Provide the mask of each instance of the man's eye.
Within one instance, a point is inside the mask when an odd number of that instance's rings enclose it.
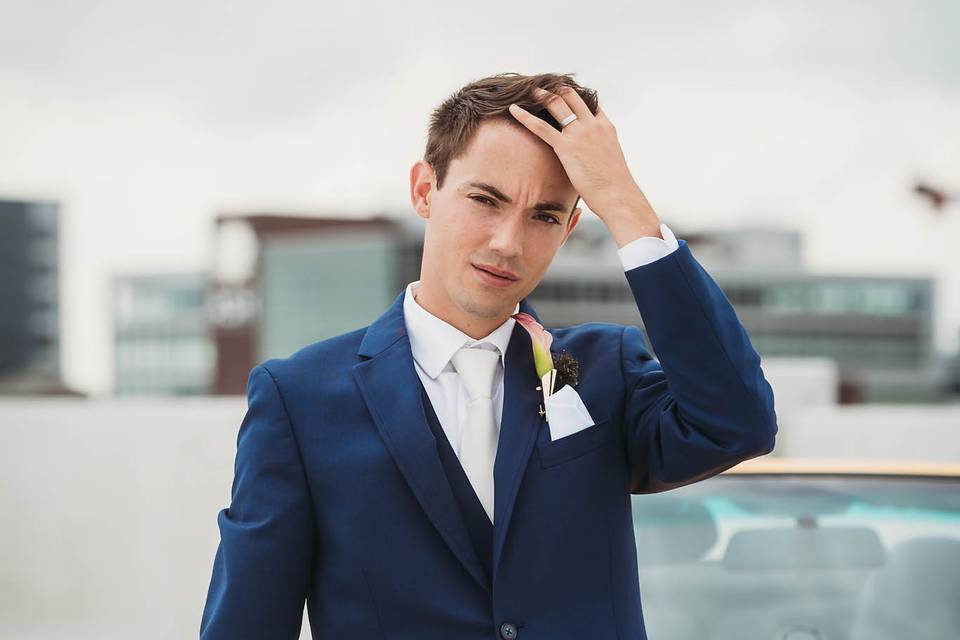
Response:
[[[472,200],[486,206],[495,206],[495,203],[490,199],[483,196],[467,196]],[[536,217],[544,220],[549,224],[560,224],[560,221],[555,217],[548,214],[541,214]]]
[[[490,199],[482,196],[470,196],[470,199],[483,204],[491,206],[494,204]]]
[[[547,218],[547,221],[552,224],[560,224],[559,220],[555,217],[547,214],[540,214],[537,218]]]

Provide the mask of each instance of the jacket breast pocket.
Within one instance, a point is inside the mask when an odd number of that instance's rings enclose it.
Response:
[[[610,418],[606,418],[577,432],[555,440],[550,440],[548,430],[546,438],[537,444],[537,450],[542,468],[546,469],[574,459],[586,454],[600,447],[615,441],[617,434],[615,426]]]

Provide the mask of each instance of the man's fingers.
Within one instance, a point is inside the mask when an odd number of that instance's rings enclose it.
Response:
[[[532,132],[554,148],[559,141],[560,133],[545,121],[537,117],[515,104],[510,104],[509,109],[511,114]]]
[[[534,94],[537,99],[542,101],[547,110],[554,118],[559,123],[574,113],[570,106],[564,98],[558,95],[538,87],[534,87]]]
[[[556,91],[563,99],[570,109],[576,114],[578,118],[586,121],[592,118],[593,114],[590,112],[589,108],[577,92],[571,86],[564,85]]]

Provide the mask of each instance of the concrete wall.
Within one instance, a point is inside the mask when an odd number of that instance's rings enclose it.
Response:
[[[781,455],[798,458],[816,458],[923,461],[960,465],[960,405],[900,405],[867,404],[863,405],[822,406],[812,407],[785,414],[780,421],[781,432],[777,447]]]
[[[0,638],[51,639],[196,638],[219,536],[216,519],[219,510],[229,505],[237,432],[247,405],[243,397],[224,398],[79,400],[75,399],[3,399],[0,404]]]

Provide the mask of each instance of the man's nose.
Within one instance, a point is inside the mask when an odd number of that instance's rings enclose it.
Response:
[[[524,227],[522,215],[510,215],[504,214],[495,222],[489,245],[490,249],[504,256],[509,257],[519,256],[522,252]]]

